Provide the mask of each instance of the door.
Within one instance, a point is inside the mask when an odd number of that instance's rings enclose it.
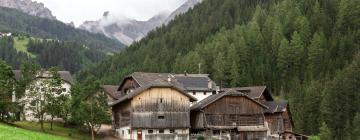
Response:
[[[137,131],[137,140],[142,140],[142,131],[143,130],[139,129]]]

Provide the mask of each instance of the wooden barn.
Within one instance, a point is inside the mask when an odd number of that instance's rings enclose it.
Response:
[[[190,116],[190,103],[197,100],[193,96],[184,91],[183,89],[172,84],[170,82],[155,82],[152,84],[138,88],[121,97],[116,101],[110,104],[112,108],[114,123],[114,127],[116,131],[116,135],[122,139],[152,140],[164,139],[169,140],[189,140]]]
[[[251,98],[247,95],[243,93],[239,92],[235,90],[228,90],[222,93],[213,95],[195,104],[191,108],[191,127],[192,135],[196,135],[209,136],[213,138],[222,139],[234,139],[238,140],[259,139],[265,139],[267,136],[267,128],[265,124],[265,120],[264,111],[269,108],[263,104]]]
[[[208,76],[208,74],[186,74],[188,73],[182,74],[160,73],[151,73],[139,72],[135,72],[125,77],[118,88],[118,96],[122,96],[130,93],[136,89],[137,88],[141,87],[146,86],[155,82],[168,82],[172,84],[173,85],[180,87],[189,94],[190,94],[195,97],[199,101],[209,96],[217,93],[217,87],[215,83]]]
[[[119,99],[120,95],[120,92],[117,91],[118,87],[119,86],[113,85],[104,85],[102,86],[103,90],[103,93],[107,96],[107,100],[108,104],[110,104],[115,101]]]
[[[255,100],[263,104],[268,108],[264,110],[265,121],[266,125],[268,128],[267,135],[268,135],[267,139],[286,140],[307,139],[307,136],[299,134],[297,134],[293,132],[294,124],[292,120],[291,114],[288,102],[284,100],[276,101],[274,101],[269,89],[268,90],[266,86],[255,86],[251,87],[247,87],[225,88],[220,91],[225,92],[230,90],[234,90],[245,94]]]

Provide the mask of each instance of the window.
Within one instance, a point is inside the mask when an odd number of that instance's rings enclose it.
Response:
[[[205,95],[208,93],[204,92],[202,93]]]
[[[176,131],[174,129],[169,129],[171,130],[168,132],[173,133]]]
[[[148,130],[148,133],[151,134],[153,133],[153,130]]]
[[[215,95],[216,93],[216,91],[213,91],[212,94]]]
[[[164,129],[159,129],[159,133],[162,133],[160,134],[164,133]]]
[[[158,116],[158,119],[164,119],[164,116]]]
[[[131,130],[129,128],[128,130],[128,134],[131,134]]]
[[[160,98],[160,103],[163,103],[163,98]]]
[[[62,88],[62,92],[66,92],[66,88]]]
[[[196,92],[193,92],[193,95],[196,95]]]
[[[122,130],[122,135],[124,135],[124,130]]]
[[[219,135],[220,134],[220,130],[213,130],[213,135]]]

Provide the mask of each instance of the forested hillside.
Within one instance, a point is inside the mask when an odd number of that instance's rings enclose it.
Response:
[[[23,37],[17,37],[16,40],[12,37],[4,37],[0,38],[0,59],[5,61],[8,64],[14,69],[19,69],[22,62],[28,61],[32,61],[39,64],[43,68],[58,67],[62,70],[66,70],[74,73],[84,67],[103,60],[107,56],[104,52],[93,49],[89,49],[84,45],[77,42],[61,41],[47,39],[31,38]],[[29,41],[25,44],[25,50],[19,51],[14,45],[15,41],[25,41]]]
[[[10,32],[18,34],[24,34],[29,35],[34,37],[45,38],[50,38],[55,40],[70,41],[75,41],[84,44],[88,46],[92,49],[97,49],[108,52],[116,52],[120,50],[124,45],[114,40],[108,38],[103,35],[97,34],[93,34],[82,30],[76,29],[59,21],[46,19],[28,15],[19,11],[10,8],[0,7],[0,32]]]
[[[151,33],[147,37],[116,55],[102,62],[96,66],[87,69],[78,74],[78,78],[82,80],[89,75],[95,75],[106,83],[117,84],[126,75],[135,71],[160,72],[168,72],[209,73],[216,82],[223,87],[255,85],[267,85],[277,95],[289,99],[295,125],[296,132],[304,133],[310,135],[319,134],[321,122],[325,122],[334,139],[356,139],[360,128],[359,120],[355,119],[355,114],[360,111],[360,83],[359,78],[360,74],[360,39],[360,1],[356,0],[222,0],[206,0],[187,13],[178,17],[167,26],[159,28]]]

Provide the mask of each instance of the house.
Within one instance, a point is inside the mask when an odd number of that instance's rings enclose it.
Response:
[[[217,94],[211,96],[195,104],[191,108],[191,130],[193,135],[198,135],[205,136],[207,140],[212,138],[225,139],[234,139],[238,140],[259,139],[267,139],[267,131],[268,129],[265,120],[264,111],[269,108],[261,103],[253,99],[247,95],[241,92],[234,90],[227,90],[227,91]]]
[[[268,101],[272,101],[274,100],[271,94],[269,89],[265,86],[252,86],[250,87],[242,87],[226,88],[222,88],[221,91],[222,92],[230,90],[234,90],[245,94],[252,98],[253,99],[259,102],[264,103]]]
[[[120,93],[117,93],[118,86],[114,85],[104,85],[102,86],[103,90],[103,93],[107,96],[107,100],[108,104],[110,104],[115,101],[119,99],[119,97]]]
[[[18,102],[24,106],[24,109],[22,113],[21,111],[21,117],[19,117],[20,120],[35,121],[37,121],[32,111],[28,109],[29,105],[29,102],[24,102],[22,101],[26,99],[26,96],[25,96],[20,99],[19,100],[16,96],[16,93],[14,93],[12,97],[12,101],[14,102]],[[59,74],[63,82],[62,83],[62,94],[70,94],[70,91],[71,87],[74,83],[74,81],[69,71],[58,71]],[[42,84],[41,84],[44,80],[45,79],[53,77],[49,71],[43,71],[42,73],[37,75],[33,82],[36,82],[34,83],[38,86],[44,85]],[[23,77],[22,71],[20,70],[13,70],[14,75],[16,80],[18,81],[22,79]],[[29,93],[29,91],[27,88],[25,91],[25,95]],[[48,115],[46,115],[46,119],[49,119],[52,118]],[[42,87],[38,87],[41,89],[42,89]]]
[[[171,81],[172,84],[182,88],[184,89],[184,91],[193,96],[199,101],[204,99],[209,96],[217,93],[217,89],[218,89],[215,83],[209,78],[208,74],[181,74],[159,73],[149,73],[139,72],[135,72],[125,77],[119,87],[117,91],[119,91],[117,96],[122,96],[127,94],[130,93],[137,88],[145,86],[153,83],[154,82],[164,82]]]
[[[8,32],[10,33],[0,32],[0,37],[11,37],[12,35],[12,33]]]
[[[292,120],[290,111],[289,106],[287,101],[283,100],[279,101],[269,101],[264,104],[269,107],[266,111],[265,109],[265,118],[269,125],[270,134],[269,135],[274,138],[278,138],[282,136],[279,135],[282,134],[286,132],[292,132],[293,130],[294,124]],[[286,135],[283,135],[284,139],[289,140],[295,136],[289,135],[292,133],[286,133]]]
[[[186,92],[183,88],[176,85],[170,81],[154,81],[152,84],[142,85],[144,83],[140,83],[141,87],[132,90],[127,94],[120,97],[116,101],[111,103],[113,118],[113,126],[115,130],[115,135],[123,139],[152,140],[160,139],[179,140],[185,140],[189,139],[190,117],[190,103],[196,101],[196,98]],[[134,84],[132,78],[124,84]],[[123,85],[119,89],[126,90]]]
[[[296,137],[294,132],[292,132],[294,127],[294,124],[292,119],[290,110],[288,102],[284,100],[276,101],[274,101],[269,89],[265,86],[254,86],[252,87],[244,87],[226,88],[222,89],[221,92],[230,91],[228,90],[233,90],[244,93],[245,94],[255,100],[263,104],[268,108],[264,110],[264,112],[265,120],[268,126],[268,130],[267,135],[268,135],[268,139],[278,139],[280,138],[285,140],[289,140]],[[296,134],[297,135],[302,135],[300,134]],[[292,133],[287,133],[290,132]]]

